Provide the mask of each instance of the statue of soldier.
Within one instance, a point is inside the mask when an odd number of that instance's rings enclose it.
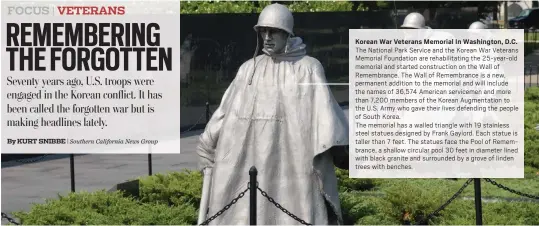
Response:
[[[401,27],[403,29],[404,38],[410,40],[417,40],[423,43],[427,40],[452,40],[454,36],[450,33],[432,29],[428,26],[426,26],[425,19],[420,13],[412,12],[406,16]],[[411,131],[419,131],[423,129],[414,126],[423,122],[430,123],[440,122],[445,123],[449,122],[453,117],[453,112],[441,111],[436,113],[417,111],[415,112],[404,110],[397,112],[400,117],[400,123],[405,123],[412,126],[407,128],[400,128],[395,130],[400,132]],[[450,53],[445,52],[435,54],[429,53],[402,53],[403,57],[414,58],[399,62],[401,67],[395,72],[400,78],[403,73],[412,74],[419,72],[422,73],[426,71],[407,68],[420,68],[416,65],[423,65],[427,64],[436,65],[441,65],[448,61],[443,59],[450,57]],[[418,93],[423,89],[432,89],[432,87],[425,87],[424,81],[434,81],[426,77],[416,77],[415,75],[410,78],[402,79],[407,82],[412,82],[407,86],[403,85],[399,86],[394,86],[395,90],[393,94],[387,96],[391,99],[414,98],[418,99],[426,96]],[[407,137],[396,137],[396,139],[405,139],[406,141],[402,144],[397,146],[403,149],[418,148],[418,146],[408,142]],[[429,171],[420,170],[422,175],[430,177],[437,174],[434,169]],[[420,45],[415,44],[407,47],[422,48],[422,47],[431,49],[434,45]],[[448,91],[455,88],[451,86],[440,87],[436,85],[435,89]],[[448,44],[440,44],[436,46],[439,49],[444,49],[451,46]],[[411,108],[423,105],[417,102],[406,105]],[[403,105],[395,102],[394,107],[398,107]],[[388,149],[396,146],[388,143]],[[429,149],[437,146],[428,146],[422,145]],[[420,139],[423,137],[411,137],[414,139]],[[421,58],[429,60],[425,60],[418,60]],[[401,90],[399,93],[395,92],[397,90]],[[403,157],[409,154],[402,154]],[[436,59],[432,58],[436,55]]]
[[[428,29],[429,27],[425,25],[425,19],[422,14],[415,12],[411,12],[413,13],[408,14],[405,18],[402,25],[400,27],[403,29]]]
[[[254,57],[241,65],[236,76],[224,94],[219,107],[212,116],[199,140],[197,152],[201,160],[200,166],[207,178],[211,177],[207,195],[203,190],[203,200],[208,199],[208,210],[206,218],[214,215],[246,189],[249,181],[249,169],[254,165],[258,170],[258,187],[292,214],[310,224],[343,224],[338,194],[337,179],[334,166],[348,169],[348,142],[349,130],[346,116],[329,89],[322,65],[317,59],[306,55],[306,47],[301,38],[295,37],[293,32],[294,18],[288,8],[279,4],[271,4],[263,9],[254,28],[257,34],[257,44],[260,37],[263,42],[263,54],[257,56],[258,44]],[[272,225],[288,225],[300,223],[285,213],[258,192],[257,199],[257,224]],[[223,225],[249,225],[249,199],[239,200],[226,211],[209,223]],[[201,208],[203,216],[207,210]]]
[[[484,23],[480,21],[475,21],[477,22],[473,22],[469,27],[469,29],[487,29],[487,27]]]
[[[429,26],[426,26],[425,17],[421,14],[416,12],[412,12],[405,17],[403,24],[399,27],[402,29],[420,29],[415,34],[407,31],[405,31],[406,36],[412,35],[412,37],[426,38],[433,39],[449,39],[454,38],[454,36],[446,32],[437,31],[433,31]]]

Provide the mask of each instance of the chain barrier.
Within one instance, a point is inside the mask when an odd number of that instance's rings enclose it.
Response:
[[[533,199],[538,199],[539,201],[539,196],[528,194],[518,191],[515,190],[507,187],[493,180],[488,178],[484,178],[484,180],[502,189],[515,194],[525,197]]]
[[[256,184],[256,189],[260,191],[262,195],[266,198],[279,209],[292,218],[304,225],[313,225],[306,222],[295,215],[283,207],[267,194],[268,193],[264,191],[257,185]],[[201,225],[207,225],[207,224],[215,219],[222,214],[227,210],[240,199],[244,196],[246,192],[250,190],[251,185],[249,181],[247,188],[243,191],[235,198],[228,204],[214,215],[209,218],[200,224]]]
[[[266,197],[268,200],[270,202],[275,205],[275,206],[286,214],[290,216],[290,217],[304,225],[313,225],[311,224],[306,222],[290,212],[283,207],[272,198],[264,191],[257,186],[257,189],[261,192],[262,196]]]
[[[244,196],[247,191],[249,191],[250,187],[250,183],[248,183],[248,185],[246,189],[240,193],[239,193],[237,197],[235,198],[228,204],[214,215],[209,218],[200,224],[201,225],[207,225],[207,224],[215,219],[222,214],[238,201],[240,199]]]
[[[180,134],[182,134],[190,131],[197,127],[199,124],[200,126],[200,123],[202,119],[205,115],[201,115],[198,120],[197,120],[195,124],[188,129],[184,131],[181,131]],[[210,114],[211,115],[214,113],[210,111],[209,115]]]
[[[1,217],[2,219],[6,219],[9,223],[16,225],[20,225],[20,223],[19,223],[14,219],[10,217],[6,214],[3,212],[1,212]]]
[[[184,131],[179,132],[182,134],[190,131],[195,128],[195,127],[199,125],[200,122],[204,116],[205,115],[201,115],[197,121],[196,120],[195,124],[188,129]]]
[[[464,190],[473,180],[474,179],[468,179],[463,185],[453,196],[437,209],[428,215],[427,216],[427,217],[421,220],[418,225],[426,225],[430,219],[439,214],[439,212],[443,210],[459,196]]]

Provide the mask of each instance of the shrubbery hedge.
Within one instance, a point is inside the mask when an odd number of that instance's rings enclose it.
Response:
[[[539,169],[539,132],[536,128],[539,123],[539,87],[533,87],[527,89],[525,93],[525,108],[524,119],[525,133],[524,137],[525,143],[525,165],[531,166]]]
[[[24,224],[35,225],[97,225],[101,224],[116,225],[172,225],[195,225],[200,198],[202,178],[200,172],[187,171],[162,174],[141,178],[141,197],[137,199],[126,197],[119,192],[108,192],[102,191],[89,193],[85,192],[73,193],[63,197],[49,200],[44,204],[34,205],[30,211],[14,213]],[[347,178],[348,173],[343,170],[338,170],[341,191],[340,196],[346,224],[392,225],[404,223],[403,213],[408,213],[410,221],[414,222],[420,217],[432,212],[448,199],[455,191],[438,187],[434,188],[429,184],[438,184],[443,180],[401,180],[365,179],[351,179]],[[516,224],[535,225],[539,224],[539,215],[537,215],[537,203],[520,203],[500,202],[498,203],[484,203],[484,222],[490,224]],[[473,200],[456,200],[437,216],[432,223],[437,224],[470,224],[474,222],[474,208]],[[362,192],[380,189],[384,194]],[[242,202],[248,202],[248,198],[243,198]]]
[[[93,225],[104,224],[171,225],[196,225],[202,182],[202,176],[198,171],[185,171],[140,178],[141,189],[139,199],[126,197],[119,192],[108,192],[102,191],[90,193],[85,192],[75,193],[49,200],[45,204],[35,204],[30,211],[13,213],[23,224],[40,225],[76,224]],[[455,181],[432,179],[349,179],[347,171],[338,170],[341,203],[346,224],[374,224],[379,225],[402,224],[406,218],[413,223],[435,210],[455,193],[455,186],[460,186],[464,180]],[[539,131],[534,130],[539,121],[539,88],[531,88],[526,91],[525,120],[525,149],[526,179],[516,179],[522,184],[539,184]],[[508,202],[503,200],[496,202],[485,202],[483,206],[484,224],[500,224],[539,225],[539,215],[537,211],[539,204],[531,202]],[[474,205],[473,200],[457,199],[431,221],[430,224],[473,224],[475,220]],[[526,193],[539,195],[537,189],[532,189]],[[247,197],[240,201],[248,202]]]
[[[139,198],[127,197],[120,192],[111,192],[101,191],[89,193],[85,192],[72,193],[66,196],[61,196],[57,199],[51,199],[42,204],[34,205],[29,212],[18,212],[13,215],[21,220],[21,223],[31,225],[64,225],[68,224],[87,225],[186,225],[195,225],[197,221],[202,182],[202,176],[199,172],[187,171],[181,172],[174,172],[165,175],[161,174],[140,178],[141,189]]]

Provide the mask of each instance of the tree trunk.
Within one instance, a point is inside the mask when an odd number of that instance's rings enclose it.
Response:
[[[508,29],[509,24],[508,21],[508,6],[507,1],[505,1],[503,2],[504,6],[504,29]]]
[[[494,21],[498,21],[498,20],[499,4],[496,4],[493,9],[493,19]]]

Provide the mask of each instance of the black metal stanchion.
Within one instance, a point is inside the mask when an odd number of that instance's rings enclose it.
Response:
[[[530,68],[529,73],[529,78],[530,76],[529,81],[529,87],[532,87],[533,85],[532,80],[533,82],[532,78],[533,74],[533,66],[530,65],[529,70]]]
[[[206,107],[205,111],[206,115],[206,123],[208,123],[210,119],[210,111],[209,102],[210,101],[206,102]]]
[[[152,173],[152,153],[151,155],[152,151],[152,144],[148,144],[148,172],[151,177]]]
[[[533,35],[533,45],[534,51],[537,47],[537,45],[539,40],[537,38],[538,29],[534,29],[533,31],[532,29]]]
[[[75,192],[75,175],[74,158],[74,154],[70,154],[70,169],[71,185],[71,191],[74,192]]]
[[[152,174],[152,155],[150,152],[148,155],[148,172],[151,177]]]
[[[482,209],[481,190],[481,179],[477,178],[475,178],[474,181],[475,199],[476,220],[476,225],[482,225]]]
[[[536,28],[533,32],[533,39],[535,42],[534,44],[533,42],[533,46],[536,50],[537,48],[537,47],[539,40],[537,37],[537,33],[539,32],[539,29]]]
[[[257,181],[256,176],[257,178],[257,170],[255,166],[252,166],[250,170],[249,169],[250,181],[250,225],[256,225],[256,200],[257,202],[256,197]]]

